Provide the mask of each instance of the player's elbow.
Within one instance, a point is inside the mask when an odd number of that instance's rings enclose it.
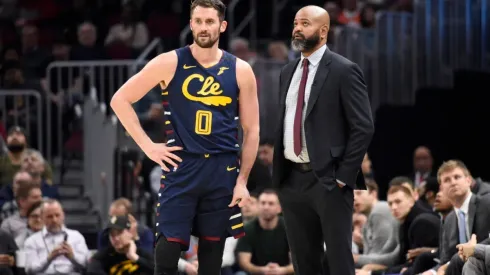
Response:
[[[125,102],[129,103],[128,100],[125,99],[121,93],[116,92],[113,96],[110,102],[110,105],[112,109],[116,112],[117,112],[117,110],[121,108],[121,105],[124,105]]]
[[[257,137],[258,139],[260,132],[260,128],[259,123],[255,123],[252,125],[243,125],[242,127],[243,129],[243,133],[244,137]]]

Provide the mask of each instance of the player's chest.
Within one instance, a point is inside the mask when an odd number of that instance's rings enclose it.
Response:
[[[224,74],[230,69],[224,66],[222,67],[207,71],[199,70],[188,70],[185,74],[183,73],[178,76],[173,91],[168,91],[173,94],[169,96],[171,100],[184,100],[196,102],[200,102],[206,105],[213,106],[226,106],[236,101],[238,97],[239,92],[235,74]]]

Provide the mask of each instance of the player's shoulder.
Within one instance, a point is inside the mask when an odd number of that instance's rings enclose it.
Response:
[[[172,51],[165,52],[160,54],[155,57],[150,61],[159,65],[163,65],[167,66],[173,64],[177,65],[178,59],[177,51],[176,50],[172,50]]]
[[[237,57],[236,58],[236,70],[237,78],[238,78],[252,74],[253,74],[253,70],[250,64],[247,62]]]

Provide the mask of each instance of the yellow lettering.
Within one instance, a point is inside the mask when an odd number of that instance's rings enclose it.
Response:
[[[197,134],[204,135],[210,135],[212,130],[212,112],[203,110],[198,110],[196,113],[195,131]]]
[[[210,76],[205,79],[202,75],[198,74],[192,74],[184,80],[182,86],[182,90],[183,94],[188,100],[200,102],[207,105],[216,106],[225,106],[233,101],[229,96],[220,96],[220,94],[224,92],[222,91],[219,83],[215,82],[214,77]],[[202,83],[201,89],[196,93],[203,96],[201,97],[195,96],[190,93],[188,89],[190,84],[195,78]]]

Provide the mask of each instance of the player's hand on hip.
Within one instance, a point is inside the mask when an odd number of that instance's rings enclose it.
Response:
[[[143,150],[148,157],[149,158],[161,166],[163,170],[169,172],[170,170],[166,164],[172,165],[173,167],[177,168],[178,166],[175,161],[182,162],[182,159],[173,153],[175,151],[182,150],[182,147],[175,146],[169,147],[163,143],[151,143],[147,148],[143,148]]]
[[[233,207],[237,204],[240,208],[244,206],[250,198],[249,192],[246,185],[246,181],[240,178],[238,178],[236,184],[234,188],[232,201],[229,205],[229,207]]]

